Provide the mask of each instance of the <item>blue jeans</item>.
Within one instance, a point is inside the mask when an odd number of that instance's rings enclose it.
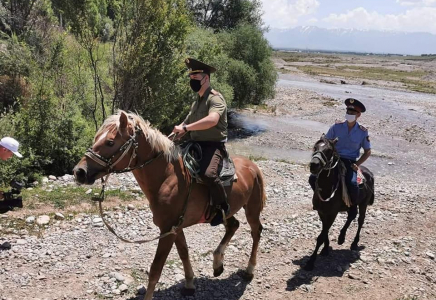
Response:
[[[344,164],[346,168],[345,183],[346,183],[350,198],[352,204],[356,204],[358,203],[359,195],[359,188],[357,182],[357,172],[354,171],[351,166],[357,161],[343,158],[341,158],[341,160]],[[311,174],[309,178],[309,183],[312,189],[315,190],[315,184],[317,176],[312,174]]]

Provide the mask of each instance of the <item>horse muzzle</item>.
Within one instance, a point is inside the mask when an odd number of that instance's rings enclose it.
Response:
[[[76,182],[80,184],[87,184],[92,185],[95,181],[95,179],[91,178],[89,178],[87,169],[82,167],[76,166],[73,170],[73,172]]]
[[[310,170],[311,174],[315,175],[319,174],[320,171],[322,167],[320,162],[317,158],[313,158],[310,163]]]

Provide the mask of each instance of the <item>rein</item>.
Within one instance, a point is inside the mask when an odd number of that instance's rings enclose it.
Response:
[[[130,243],[141,244],[150,242],[161,239],[170,235],[176,235],[179,228],[183,223],[188,204],[188,202],[192,188],[192,180],[190,181],[188,193],[183,206],[182,213],[179,218],[178,224],[176,226],[172,226],[171,230],[157,237],[150,239],[137,240],[133,241],[122,237],[115,232],[115,231],[105,219],[103,213],[102,203],[105,197],[105,191],[106,183],[111,173],[123,173],[142,168],[151,163],[162,155],[164,151],[161,151],[154,157],[139,165],[134,167],[130,167],[133,160],[137,156],[138,142],[136,138],[142,130],[138,127],[135,127],[135,131],[133,135],[130,136],[129,140],[124,143],[116,153],[107,159],[96,153],[92,149],[88,149],[85,155],[86,156],[107,169],[108,173],[105,179],[101,177],[102,187],[99,197],[92,197],[92,200],[99,202],[99,210],[100,216],[107,229],[123,242]],[[133,145],[133,151],[129,161],[129,165],[122,170],[113,170],[114,166],[119,163],[130,150]],[[122,152],[119,158],[113,163],[111,162],[117,154],[122,151]]]
[[[335,194],[339,187],[340,180],[338,180],[335,187],[333,187],[329,198],[325,199],[321,196],[320,191],[322,189],[320,189],[318,184],[319,176],[323,171],[328,171],[327,177],[331,176],[330,175],[331,170],[333,170],[338,164],[340,160],[339,156],[335,155],[334,153],[329,161],[322,151],[317,151],[313,153],[312,158],[316,158],[320,160],[320,161],[323,166],[319,172],[318,172],[315,183],[315,187],[316,193],[318,197],[321,201],[326,202],[330,201],[335,195]],[[334,163],[335,158],[336,158],[336,162]]]

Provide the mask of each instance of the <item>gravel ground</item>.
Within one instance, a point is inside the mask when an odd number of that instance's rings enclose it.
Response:
[[[345,214],[340,214],[330,232],[333,250],[328,257],[319,257],[313,272],[304,271],[301,267],[312,252],[322,225],[311,204],[312,192],[307,182],[309,172],[306,166],[312,145],[336,118],[341,118],[344,112],[341,100],[319,95],[310,91],[289,86],[278,86],[276,98],[269,101],[267,110],[239,112],[245,125],[260,124],[261,130],[257,135],[240,137],[229,142],[229,151],[259,157],[258,164],[264,173],[268,200],[261,217],[265,229],[262,234],[255,277],[251,282],[246,282],[237,273],[246,267],[251,247],[251,236],[243,212],[236,215],[241,225],[226,251],[223,275],[213,278],[212,254],[224,233],[223,226],[213,228],[204,224],[184,229],[196,278],[196,295],[187,299],[436,299],[436,238],[434,227],[436,220],[436,188],[422,178],[431,177],[435,158],[435,133],[430,130],[436,123],[434,115],[417,115],[415,122],[410,125],[407,118],[392,116],[396,122],[384,121],[391,105],[398,107],[409,100],[394,99],[381,110],[374,111],[374,105],[362,119],[368,126],[373,138],[374,156],[369,159],[368,166],[376,173],[375,204],[369,208],[358,251],[348,250],[357,228],[356,221],[351,225],[344,245],[339,246],[335,243],[345,219]],[[0,215],[0,244],[8,240],[12,245],[11,250],[0,250],[0,299],[142,299],[147,281],[147,276],[158,242],[138,246],[120,242],[105,228],[95,209],[84,212],[78,211],[72,212],[58,211],[58,215],[16,211]],[[106,216],[121,234],[130,238],[153,237],[159,234],[145,199],[128,205],[116,203],[106,211]],[[155,293],[155,299],[184,299],[179,293],[184,281],[183,268],[174,246],[169,256]],[[137,192],[134,179],[129,175],[113,176],[111,186]],[[434,107],[436,100],[412,103],[416,109],[423,110],[430,106]],[[72,179],[67,176],[60,179],[51,178],[46,185],[61,185]]]

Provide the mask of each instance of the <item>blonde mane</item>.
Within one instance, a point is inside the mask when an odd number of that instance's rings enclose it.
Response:
[[[176,147],[172,141],[165,136],[158,130],[152,127],[148,121],[146,121],[140,116],[134,113],[128,113],[122,110],[118,110],[116,114],[110,116],[105,120],[103,124],[97,132],[94,139],[94,144],[102,134],[107,131],[111,132],[115,131],[119,131],[119,120],[121,113],[126,113],[129,123],[133,125],[133,127],[139,126],[144,134],[146,139],[150,145],[154,152],[158,152],[162,151],[167,161],[170,162],[178,158],[179,154],[178,147]]]

